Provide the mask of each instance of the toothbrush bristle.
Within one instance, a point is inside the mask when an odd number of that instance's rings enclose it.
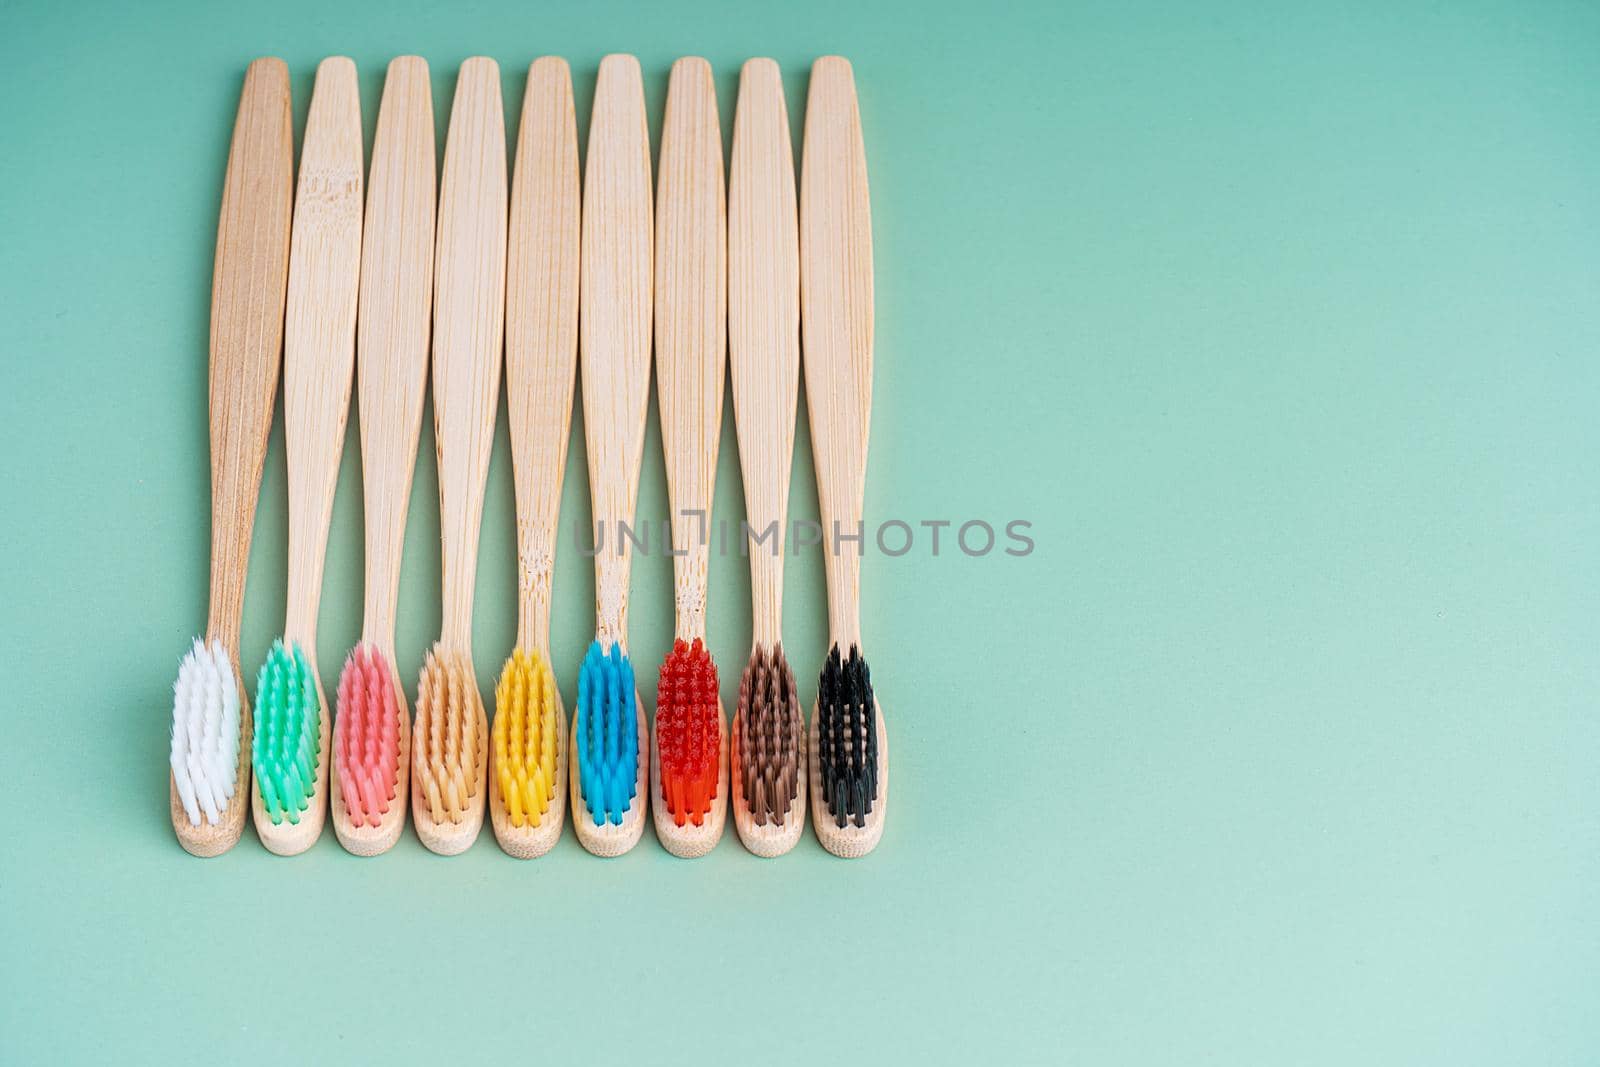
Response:
[[[557,697],[552,674],[539,652],[517,648],[506,662],[496,690],[496,711],[492,729],[498,792],[513,827],[537,827],[555,797],[557,755],[560,742],[556,711]]]
[[[421,673],[416,704],[416,743],[413,749],[413,771],[433,822],[458,824],[466,817],[475,796],[480,775],[478,723],[482,706],[471,664],[459,653],[446,651],[436,643],[428,654]]]
[[[764,825],[770,820],[781,827],[798,790],[798,754],[803,728],[795,680],[779,643],[770,651],[758,643],[740,680],[736,758],[738,762],[738,780],[755,825]]]
[[[361,644],[348,655],[339,682],[334,729],[335,768],[348,818],[356,825],[379,826],[395,796],[398,782],[399,736],[399,708],[390,666],[379,650],[371,644]]]
[[[281,639],[274,643],[258,675],[256,728],[253,739],[252,762],[264,809],[274,824],[280,824],[286,818],[295,825],[314,797],[320,744],[320,705],[314,674],[299,644],[293,643],[287,648]]]
[[[832,648],[820,678],[817,719],[819,772],[823,796],[840,829],[852,822],[860,828],[871,811],[877,788],[877,754],[876,709],[868,668],[857,646],[852,643],[847,659],[842,657],[837,643]]]
[[[170,763],[182,806],[191,826],[199,826],[203,817],[210,825],[218,825],[236,789],[240,740],[240,698],[230,657],[219,641],[206,642],[197,638],[181,663],[174,689]]]
[[[598,640],[592,643],[581,667],[576,712],[577,755],[580,793],[596,827],[608,821],[620,825],[636,793],[639,761],[634,671],[628,658],[615,643],[607,653]]]
[[[661,799],[678,827],[690,822],[699,827],[717,795],[721,746],[717,667],[699,637],[690,644],[678,639],[660,667],[658,682],[656,728],[660,759]]]

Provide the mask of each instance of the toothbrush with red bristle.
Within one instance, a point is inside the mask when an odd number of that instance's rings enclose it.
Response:
[[[805,125],[800,196],[801,298],[805,377],[825,552],[831,649],[820,676],[818,700],[810,731],[810,780],[813,823],[820,842],[833,854],[852,859],[869,853],[881,839],[887,807],[887,740],[883,717],[860,646],[860,557],[873,359],[873,285],[870,210],[865,156],[852,68],[843,57],[823,57],[812,68]],[[840,534],[854,538],[854,550],[840,540]]]
[[[772,59],[751,59],[743,68],[735,117],[728,208],[728,287],[730,378],[748,525],[759,539],[748,545],[752,598],[752,651],[741,679],[730,744],[731,803],[735,827],[744,846],[755,855],[772,858],[792,850],[804,831],[807,797],[805,725],[794,678],[782,647],[782,606],[786,518],[792,468],[800,358],[799,317],[799,256],[795,181],[789,124],[779,68]]]
[[[675,581],[675,643],[659,669],[651,781],[655,830],[665,849],[683,858],[699,857],[715,847],[725,828],[728,792],[728,744],[715,665],[705,645],[710,523],[722,414],[726,351],[726,222],[720,128],[711,66],[702,58],[682,58],[672,67],[662,133],[656,209],[655,326],[657,385],[671,515]]]
[[[179,843],[191,854],[208,858],[230,850],[242,833],[250,788],[251,713],[238,668],[239,640],[250,545],[279,374],[293,182],[293,153],[289,79],[284,62],[273,57],[252,61],[245,76],[232,137],[222,197],[213,278],[209,386],[211,458],[211,562],[208,624],[205,639],[197,639],[181,663],[174,691],[169,780],[170,816]]]
[[[307,120],[293,215],[283,357],[289,524],[287,609],[284,636],[274,644],[258,676],[252,763],[257,788],[252,797],[252,817],[262,843],[273,853],[292,856],[312,846],[320,835],[327,813],[329,719],[326,696],[317,667],[316,630],[328,534],[350,404],[362,231],[363,138],[356,68],[350,59],[335,56],[319,64]]]
[[[434,124],[427,61],[410,55],[390,62],[379,112],[368,186],[358,307],[357,368],[366,540],[365,592],[361,643],[348,655],[339,681],[333,742],[334,772],[331,782],[331,817],[337,838],[346,850],[362,857],[380,854],[394,845],[404,828],[408,802],[410,721],[404,689],[395,664],[395,624],[400,567],[426,387],[432,290],[435,195]]]

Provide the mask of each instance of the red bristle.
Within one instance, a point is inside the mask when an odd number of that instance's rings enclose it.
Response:
[[[699,638],[691,645],[679,639],[661,665],[658,681],[657,706],[657,733],[661,762],[662,798],[676,825],[701,825],[716,795],[720,742],[720,714],[718,708],[718,682],[716,666]]]

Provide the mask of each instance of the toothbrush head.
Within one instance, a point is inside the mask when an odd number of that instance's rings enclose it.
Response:
[[[191,826],[200,827],[202,818],[212,826],[219,825],[236,789],[240,743],[240,694],[230,658],[220,642],[197,639],[181,663],[174,690],[170,764],[182,807]]]
[[[795,680],[779,643],[770,651],[758,644],[753,651],[740,682],[738,714],[741,719],[736,752],[739,785],[756,826],[766,825],[769,820],[781,827],[799,788],[799,749],[803,742],[803,723]]]
[[[264,809],[274,826],[285,820],[297,825],[315,793],[320,743],[320,705],[315,676],[300,645],[275,641],[258,675],[256,701],[257,727],[253,737],[252,762]]]
[[[855,643],[851,645],[848,658],[843,658],[837,644],[833,645],[819,680],[817,723],[818,758],[822,795],[838,827],[863,826],[877,792],[878,747],[875,702],[868,667]]]
[[[605,652],[598,640],[593,642],[581,666],[575,726],[580,792],[595,826],[621,824],[635,796],[640,758],[634,671],[628,658],[615,643]]]
[[[555,799],[559,730],[557,716],[558,700],[550,668],[537,650],[527,651],[517,648],[506,662],[496,689],[496,712],[492,729],[497,786],[507,817],[513,827],[537,827]]]
[[[717,794],[721,752],[721,718],[717,669],[701,639],[695,638],[692,645],[678,639],[660,667],[658,680],[656,728],[660,760],[661,801],[677,826],[690,822],[700,827]]]
[[[378,827],[395,797],[398,786],[399,739],[399,708],[390,666],[376,647],[368,643],[357,646],[346,659],[339,682],[333,744],[335,767],[346,812],[353,825]]]
[[[417,698],[413,774],[419,787],[418,794],[427,804],[433,822],[443,824],[460,824],[469,817],[482,772],[478,762],[481,742],[478,729],[484,713],[472,666],[465,655],[434,645],[427,656],[422,670]]]

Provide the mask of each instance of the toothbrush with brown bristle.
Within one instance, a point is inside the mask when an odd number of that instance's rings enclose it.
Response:
[[[884,721],[861,650],[859,599],[860,557],[873,356],[873,275],[868,181],[853,74],[847,59],[825,56],[812,66],[805,125],[800,200],[802,313],[806,388],[822,522],[832,648],[821,673],[817,706],[810,729],[811,801],[815,830],[825,849],[849,859],[869,853],[881,839],[887,807],[887,740]],[[855,551],[844,549],[839,534],[854,538]]]
[[[726,356],[726,219],[720,126],[711,67],[703,58],[680,58],[672,67],[662,132],[658,181],[654,304],[657,384],[673,538],[675,641],[659,669],[651,784],[655,831],[666,850],[686,859],[705,855],[720,841],[726,821],[728,786],[728,744],[715,664],[705,644],[711,515],[721,423]]]
[[[274,57],[252,61],[245,75],[230,148],[221,204],[213,277],[209,383],[211,462],[211,567],[207,630],[181,662],[174,693],[169,779],[170,819],[183,849],[199,857],[220,855],[238,842],[248,805],[252,719],[238,663],[242,609],[251,540],[280,367],[293,183],[293,151],[289,80],[284,62]]]
[[[633,521],[647,412],[651,351],[652,217],[649,143],[640,66],[634,56],[610,55],[601,62],[595,91],[583,183],[580,265],[580,360],[592,514],[596,524],[596,637],[581,667],[570,749],[577,766],[569,773],[571,801],[578,841],[594,855],[615,856],[629,851],[641,837],[648,805],[648,735],[627,649],[627,606],[631,557],[621,527]]]
[[[551,592],[562,482],[570,434],[577,355],[579,220],[579,173],[573,91],[567,62],[546,56],[531,64],[524,98],[512,184],[507,263],[506,386],[516,494],[520,593],[516,647],[504,666],[496,691],[489,774],[491,822],[497,841],[507,854],[524,859],[544,855],[561,836],[566,810],[566,717],[551,670],[550,633]]]
[[[332,57],[319,64],[306,126],[293,215],[284,343],[285,436],[289,502],[287,615],[283,637],[273,645],[258,677],[252,760],[257,787],[252,798],[252,817],[262,843],[273,853],[292,856],[312,846],[320,835],[327,811],[329,713],[317,665],[315,638],[327,539],[350,405],[362,229],[363,139],[356,67],[348,58]]]
[[[498,65],[491,59],[474,56],[460,67],[447,138],[438,211],[436,283],[432,377],[439,475],[443,617],[441,638],[428,653],[419,680],[413,743],[413,817],[420,841],[440,855],[458,855],[477,839],[485,812],[488,726],[471,656],[472,610],[481,519],[499,395],[505,304],[507,189],[504,126]]]
[[[731,385],[748,524],[755,535],[747,549],[750,558],[752,601],[752,652],[741,679],[731,742],[731,801],[736,829],[744,846],[757,856],[774,857],[792,849],[804,831],[807,793],[805,724],[795,682],[782,648],[782,607],[785,529],[793,454],[799,367],[799,259],[795,179],[788,119],[779,68],[772,59],[751,59],[743,67],[735,119],[728,210],[728,312]]]
[[[331,817],[338,841],[351,853],[368,857],[389,850],[404,830],[408,801],[410,721],[404,688],[396,668],[395,621],[401,560],[426,387],[432,284],[435,195],[435,136],[428,65],[413,55],[394,59],[388,67],[373,148],[365,219],[358,309],[357,364],[366,543],[365,592],[361,643],[348,655],[339,681],[333,737],[334,765],[331,777]]]

